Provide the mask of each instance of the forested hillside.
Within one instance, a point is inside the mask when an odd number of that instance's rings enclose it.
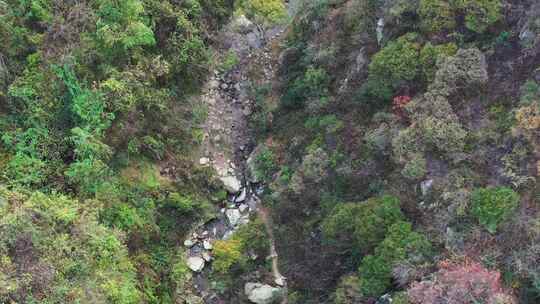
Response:
[[[540,2],[531,0],[0,0],[0,271],[0,303],[227,304],[499,304],[540,304]]]

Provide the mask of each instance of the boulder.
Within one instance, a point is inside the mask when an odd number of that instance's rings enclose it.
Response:
[[[189,257],[187,260],[187,264],[190,269],[195,272],[199,272],[202,271],[205,265],[205,261],[202,257],[194,256],[193,257]]]
[[[253,22],[249,20],[246,16],[242,14],[243,15],[238,16],[233,22],[233,25],[234,29],[240,33],[245,34],[250,32],[254,30],[255,26]]]
[[[434,181],[431,179],[427,180],[426,180],[422,182],[421,182],[420,186],[422,195],[425,196],[427,196],[432,188],[433,184]]]
[[[204,240],[203,243],[203,248],[206,250],[212,250],[213,248],[213,247],[210,241],[208,240]]]
[[[223,183],[227,191],[231,193],[238,193],[241,189],[241,183],[236,177],[231,175],[227,175],[227,176],[220,177],[220,179]]]
[[[199,161],[200,165],[205,166],[209,164],[210,163],[210,159],[206,157],[201,157]]]
[[[212,258],[210,254],[207,252],[203,252],[202,255],[203,259],[207,262],[210,262]]]
[[[184,246],[189,248],[195,245],[195,242],[194,241],[190,239],[186,239],[184,242]]]
[[[238,195],[235,199],[235,203],[241,203],[245,201],[247,196],[247,189],[245,188],[241,191],[240,195]]]
[[[241,218],[241,214],[239,210],[237,209],[229,209],[226,211],[226,215],[228,219],[231,226],[237,226]]]
[[[247,204],[242,204],[239,206],[239,210],[242,214],[243,213],[250,208],[249,207]]]
[[[271,304],[275,302],[281,295],[281,289],[279,288],[273,287],[269,285],[258,283],[246,283],[244,291],[245,291],[245,294],[252,303],[259,304]]]

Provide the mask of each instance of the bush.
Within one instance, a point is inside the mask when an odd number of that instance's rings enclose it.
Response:
[[[440,45],[434,45],[429,42],[425,44],[420,53],[420,60],[424,75],[425,79],[428,83],[432,81],[435,77],[437,69],[437,62],[445,57],[454,56],[457,52],[457,46],[453,43],[444,44]]]
[[[479,50],[474,48],[472,49],[459,49],[455,56],[446,57],[437,64],[437,71],[433,82],[429,88],[431,92],[448,96],[452,95],[458,92],[463,93],[470,91],[477,93],[489,80],[487,69],[487,65],[485,55]]]
[[[442,30],[446,30],[450,31],[454,29],[456,25],[456,18],[458,14],[462,12],[465,16],[465,26],[470,30],[477,33],[482,33],[486,31],[488,27],[494,24],[502,17],[501,10],[502,7],[501,0],[455,0],[451,1],[437,0],[422,0],[419,7],[418,12],[422,19],[423,25],[426,31],[436,33]]]
[[[328,177],[331,161],[326,151],[322,148],[313,146],[311,150],[305,155],[301,165],[294,173],[292,177],[289,186],[294,193],[300,194],[307,189],[313,191],[318,191],[322,183]]]
[[[263,23],[267,24],[272,23],[282,22],[287,16],[286,6],[282,0],[241,0],[237,5],[240,11],[246,14],[248,18],[255,20],[256,22]]]
[[[440,270],[434,276],[432,280],[423,281],[419,283],[413,283],[412,287],[408,290],[409,299],[411,304],[439,303],[444,304],[470,304],[483,303],[512,304],[516,303],[514,298],[502,289],[501,274],[497,271],[490,271],[477,262],[470,262],[461,264],[457,264],[447,261],[443,261],[440,265]]]
[[[340,283],[336,289],[334,296],[334,304],[347,304],[362,303],[360,302],[363,298],[360,290],[360,285],[358,276],[353,275],[349,275],[341,279]]]
[[[219,70],[222,72],[227,72],[234,68],[239,63],[239,59],[238,56],[234,50],[229,50],[225,56],[222,60]]]
[[[405,165],[405,166],[401,172],[402,175],[407,178],[413,180],[418,180],[422,178],[426,175],[427,171],[427,164],[425,159],[422,154],[415,153],[409,161]]]
[[[186,214],[192,212],[194,209],[193,199],[192,198],[188,196],[184,196],[176,192],[174,192],[170,194],[167,200],[168,205],[176,209],[180,212]]]
[[[471,201],[472,203],[472,214],[477,218],[481,225],[485,227],[490,233],[495,233],[498,225],[510,217],[510,216],[518,206],[520,198],[519,195],[509,188],[503,187],[495,187],[491,188],[483,188],[477,189],[473,192]]]
[[[448,30],[450,31],[454,29],[456,25],[456,15],[451,3],[446,0],[421,0],[419,8],[418,13],[422,19],[422,24],[424,28],[427,32],[434,33],[440,32],[442,30]]]
[[[130,0],[118,2],[109,0],[98,0],[96,12],[98,16],[96,35],[98,40],[107,56],[111,59],[118,58],[119,55],[124,54],[128,50],[136,47],[151,46],[156,43],[153,31],[148,26],[144,24],[142,16],[144,13],[143,3],[138,0]]]
[[[254,161],[255,169],[255,173],[257,180],[266,181],[270,181],[279,168],[276,157],[272,151],[268,147],[264,147],[256,156]]]
[[[335,207],[331,214],[323,221],[322,226],[323,236],[327,242],[346,247],[354,252],[364,254],[370,252],[378,243],[382,241],[391,225],[403,219],[404,217],[400,209],[400,204],[397,198],[390,196],[384,196],[377,198],[373,198],[361,203],[353,203],[341,204]]]
[[[458,9],[461,9],[465,11],[465,24],[468,29],[477,33],[482,33],[486,31],[488,27],[497,22],[502,16],[501,9],[502,11],[502,5],[501,0],[456,0],[455,2]]]
[[[369,66],[369,72],[368,85],[370,94],[381,99],[387,99],[387,91],[396,89],[405,83],[413,80],[417,77],[420,67],[419,56],[420,44],[416,42],[417,38],[417,34],[408,34],[399,38],[395,41],[390,42],[381,50],[372,57],[372,61]]]
[[[285,107],[294,108],[300,108],[304,106],[306,102],[314,103],[313,108],[318,109],[326,105],[328,98],[328,90],[330,79],[326,71],[322,68],[318,68],[311,66],[307,68],[302,76],[295,79],[289,87],[282,99],[282,103]]]
[[[237,265],[241,266],[245,262],[245,258],[242,253],[242,241],[233,239],[231,240],[223,241],[219,240],[214,242],[213,247],[213,253],[214,261],[212,265],[213,266],[213,270],[220,274],[224,275],[228,273],[233,265]]]
[[[15,301],[19,303],[34,303],[33,299],[39,298],[39,303],[65,303],[67,298],[76,303],[89,303],[97,301],[104,303],[124,304],[141,303],[141,294],[137,289],[135,269],[130,261],[127,248],[123,243],[123,238],[121,234],[99,223],[96,210],[100,205],[93,201],[80,202],[61,195],[47,195],[37,192],[29,196],[13,192],[0,188],[0,199],[7,201],[0,206],[0,296],[0,302]]]
[[[412,225],[406,222],[398,221],[389,228],[387,235],[375,250],[375,254],[364,257],[359,268],[360,284],[360,289],[365,296],[381,296],[392,284],[392,269],[397,263],[407,259],[412,263],[418,263],[423,261],[431,255],[431,244],[424,235],[412,231]]]

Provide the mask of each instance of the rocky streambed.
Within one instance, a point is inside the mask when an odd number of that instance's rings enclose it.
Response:
[[[248,126],[248,120],[254,109],[254,101],[250,99],[249,88],[251,84],[250,71],[255,64],[266,80],[271,81],[274,72],[270,60],[269,42],[282,34],[282,28],[278,27],[263,32],[261,28],[243,16],[238,16],[223,31],[220,37],[220,48],[216,51],[236,57],[237,64],[229,70],[220,70],[218,67],[203,89],[200,101],[208,108],[208,115],[204,128],[204,139],[198,162],[202,166],[212,166],[228,192],[228,201],[224,202],[215,219],[203,224],[192,231],[184,242],[188,267],[193,271],[193,285],[205,303],[227,303],[211,287],[210,277],[212,265],[213,243],[217,240],[228,240],[238,228],[248,223],[253,216],[259,216],[264,223],[271,243],[267,257],[272,260],[272,270],[275,282],[246,282],[243,292],[250,302],[258,304],[274,303],[278,297],[283,299],[280,303],[286,303],[286,279],[279,273],[278,254],[275,249],[271,224],[259,197],[263,187],[253,178],[251,162],[253,158],[251,154],[255,148],[255,143]]]

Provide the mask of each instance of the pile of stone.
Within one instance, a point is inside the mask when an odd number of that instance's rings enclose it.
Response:
[[[203,270],[206,263],[211,262],[212,258],[211,252],[213,248],[213,240],[210,236],[209,231],[205,231],[200,234],[196,232],[193,233],[190,238],[186,239],[184,242],[185,247],[189,248],[189,255],[187,260],[187,264],[190,269],[195,272],[199,272]]]

